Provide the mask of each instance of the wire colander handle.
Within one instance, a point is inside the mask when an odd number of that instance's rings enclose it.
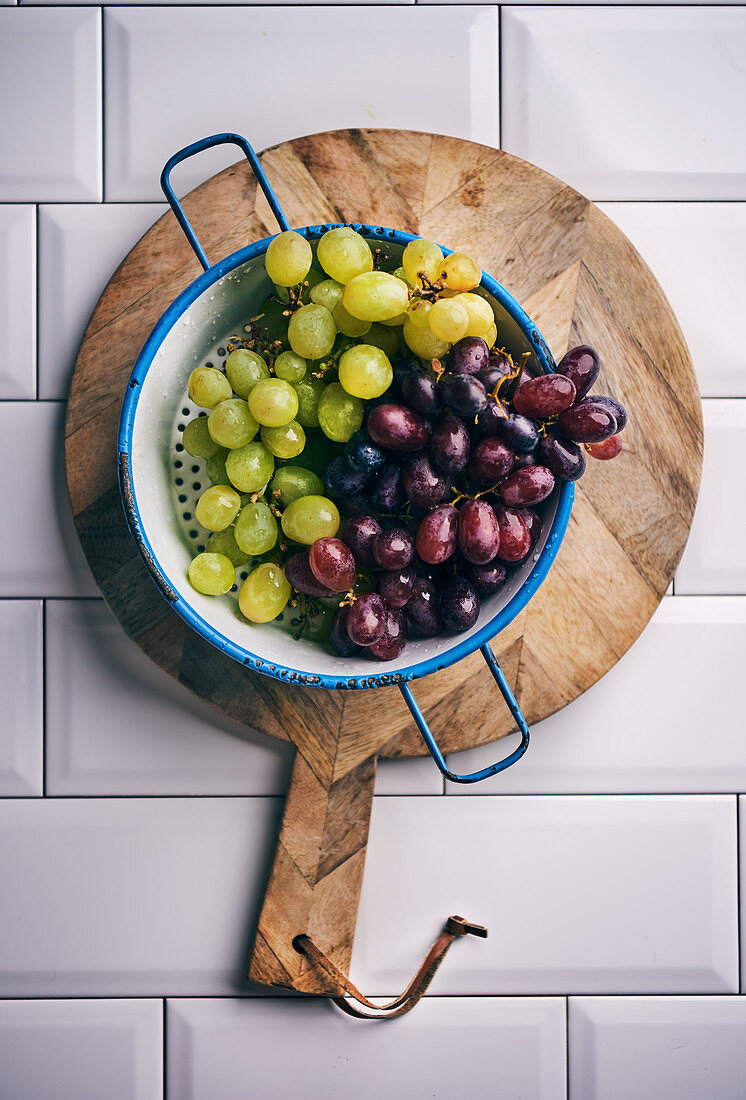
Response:
[[[480,650],[493,676],[522,735],[521,743],[511,754],[486,768],[466,775],[460,775],[450,771],[429,727],[413,695],[408,683],[403,682],[398,685],[430,753],[438,767],[445,777],[453,782],[465,784],[479,781],[506,769],[516,762],[525,752],[529,744],[530,732],[525,719],[489,644],[485,643]]]
[[[247,140],[240,135],[229,133],[224,133],[206,137],[184,148],[172,156],[165,165],[160,178],[161,187],[183,231],[204,269],[208,270],[211,266],[170,183],[170,173],[175,166],[184,160],[204,150],[220,144],[230,143],[238,145],[244,153],[279,225],[283,231],[291,228],[253,148]]]

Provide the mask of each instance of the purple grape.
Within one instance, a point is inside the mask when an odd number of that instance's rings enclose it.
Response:
[[[368,431],[374,442],[390,451],[405,452],[421,450],[428,444],[431,434],[431,427],[429,422],[405,406],[392,403],[386,403],[375,407],[368,420]]]
[[[388,607],[399,608],[404,607],[408,601],[412,593],[416,577],[414,564],[409,565],[400,570],[388,571],[380,575],[379,584],[379,593]]]
[[[475,375],[481,370],[488,366],[490,355],[486,342],[481,337],[464,337],[453,346],[448,356],[447,363],[447,370],[456,374]]]
[[[518,368],[509,355],[502,351],[493,351],[490,356],[489,363],[489,369],[500,372],[494,385],[488,388],[493,390],[498,386],[498,395],[501,400],[510,400],[523,379],[524,372]]]
[[[615,434],[617,429],[616,419],[608,408],[595,402],[593,398],[586,397],[560,415],[558,421],[559,429],[563,436],[577,443],[591,443],[600,442]]]
[[[560,374],[546,374],[521,383],[516,391],[513,400],[514,409],[519,414],[532,418],[547,418],[556,416],[572,405],[576,396],[576,390],[573,381]]]
[[[427,510],[433,507],[441,501],[447,488],[447,482],[445,478],[434,470],[428,454],[423,452],[407,458],[403,464],[403,482],[405,494],[409,500],[416,508]]]
[[[351,550],[358,564],[368,567],[372,567],[376,564],[373,555],[373,545],[382,528],[376,518],[368,514],[353,514],[345,522],[340,533],[341,539]]]
[[[531,548],[531,538],[527,523],[520,511],[512,508],[496,505],[495,510],[500,532],[500,543],[497,556],[502,562],[512,563],[522,560],[529,552]]]
[[[370,478],[371,472],[358,469],[352,466],[345,456],[338,456],[327,465],[324,471],[323,480],[325,492],[332,497],[353,497],[362,491]]]
[[[537,456],[540,463],[548,467],[558,480],[567,481],[577,481],[585,471],[586,463],[583,451],[577,444],[559,437],[552,433],[548,433],[540,442],[537,449]]]
[[[537,512],[529,508],[527,509],[521,509],[520,513],[526,523],[531,541],[531,545],[535,544],[541,534],[542,522]]]
[[[442,397],[440,389],[434,378],[423,371],[414,371],[406,374],[403,379],[401,391],[403,399],[407,405],[417,413],[431,419],[442,407]]]
[[[538,442],[538,432],[533,420],[518,413],[514,413],[499,422],[497,434],[515,451],[523,453],[533,451]]]
[[[397,463],[387,462],[377,473],[374,481],[369,490],[370,500],[376,510],[386,513],[397,513],[404,504],[404,491],[401,468]]]
[[[619,433],[626,427],[628,420],[627,413],[624,407],[617,401],[611,397],[594,394],[591,399],[596,405],[600,405],[610,411],[615,418],[617,427],[616,431]]]
[[[388,530],[383,530],[377,537],[373,545],[373,555],[377,565],[387,570],[402,569],[410,563],[414,555],[415,543],[410,533],[401,527]]]
[[[341,657],[350,657],[362,652],[362,647],[353,642],[349,636],[347,625],[350,608],[345,606],[338,609],[333,616],[330,627],[329,642],[335,653]]]
[[[329,598],[336,594],[332,589],[323,584],[316,578],[311,569],[308,551],[300,551],[289,558],[283,567],[286,578],[290,585],[299,592],[315,598]]]
[[[421,576],[415,580],[411,596],[405,608],[406,616],[410,624],[421,634],[427,637],[435,636],[441,633],[444,628],[443,620],[438,603],[436,588],[432,581]]]
[[[479,565],[487,563],[495,557],[499,549],[500,539],[498,522],[493,509],[485,500],[469,500],[463,504],[459,512],[458,533],[458,542],[461,553],[468,562]]]
[[[522,508],[536,504],[547,498],[553,490],[555,485],[555,479],[550,469],[542,465],[534,465],[519,470],[510,475],[500,486],[500,491],[503,499],[509,507]]]
[[[587,393],[595,381],[599,371],[599,357],[595,350],[588,346],[582,345],[569,350],[556,366],[556,373],[567,377],[574,383],[576,390],[575,400],[579,402]]]
[[[615,458],[623,449],[623,443],[620,435],[616,434],[601,442],[592,444],[587,444],[586,449],[590,455],[594,458],[602,460],[609,460]]]
[[[480,411],[472,428],[473,434],[478,438],[486,438],[500,436],[503,425],[510,415],[507,408],[503,402],[489,398],[486,407]]]
[[[481,485],[493,485],[503,480],[510,472],[513,467],[515,456],[505,442],[496,438],[486,438],[481,441],[472,452],[468,468],[469,478]]]
[[[537,464],[536,452],[528,452],[530,453],[517,454],[514,461],[513,470],[519,469]]]
[[[386,616],[386,607],[380,596],[375,593],[365,593],[357,598],[354,603],[350,606],[346,624],[349,637],[355,643],[362,646],[368,646],[379,640],[383,636]]]
[[[332,537],[323,537],[316,540],[311,546],[309,552],[309,563],[312,573],[320,584],[325,585],[334,592],[339,593],[348,591],[356,581],[356,565],[352,552],[340,539]]]
[[[369,647],[368,653],[379,660],[392,660],[399,656],[406,646],[407,634],[407,621],[405,613],[400,609],[388,607],[386,611],[383,636]]]
[[[346,445],[344,455],[348,462],[354,469],[369,473],[379,468],[385,460],[385,455],[381,448],[372,442],[364,431],[359,430],[352,435]]]
[[[458,526],[458,511],[451,505],[440,505],[432,510],[422,521],[418,528],[416,538],[416,551],[420,558],[427,563],[435,565],[441,564],[453,555],[456,547]]]
[[[480,609],[480,601],[479,596],[474,585],[464,578],[455,576],[444,585],[440,592],[439,599],[439,607],[445,624],[453,630],[460,632],[470,629],[477,621]]]
[[[480,594],[491,594],[497,591],[505,582],[507,575],[506,566],[496,558],[492,561],[482,565],[478,565],[466,562],[462,571],[467,580],[471,582]]]
[[[433,429],[430,447],[430,455],[434,468],[446,474],[457,473],[466,467],[470,452],[470,441],[468,432],[463,422],[455,416],[447,415]]]
[[[447,373],[442,376],[440,384],[446,404],[450,407],[453,412],[462,416],[473,417],[486,407],[488,402],[486,390],[482,383],[472,375],[464,374]]]

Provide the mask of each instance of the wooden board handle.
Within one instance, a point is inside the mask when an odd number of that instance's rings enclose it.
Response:
[[[263,904],[250,964],[249,978],[257,983],[328,996],[337,992],[323,973],[293,947],[294,937],[306,933],[345,975],[349,970],[372,807],[376,760],[373,755],[330,783],[320,779],[301,753],[297,751],[276,852]]]

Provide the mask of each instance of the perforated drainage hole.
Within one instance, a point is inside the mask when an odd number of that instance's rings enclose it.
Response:
[[[178,498],[179,502],[183,504],[184,503],[186,503],[188,497],[184,494],[180,494]]]
[[[174,467],[177,469],[181,469],[183,465],[182,461],[177,459],[174,463]]]
[[[180,453],[184,451],[184,446],[180,443],[176,443],[175,446],[175,450]]]
[[[192,486],[193,490],[198,491],[200,491],[202,485],[198,482],[194,482]]]
[[[183,478],[179,477],[175,479],[175,484],[179,487],[183,485]]]
[[[185,409],[182,409],[182,414],[184,417],[188,417],[189,415],[189,411],[187,408],[183,408]]]

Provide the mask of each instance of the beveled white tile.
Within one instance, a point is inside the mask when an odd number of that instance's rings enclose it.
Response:
[[[627,997],[623,998],[572,998],[569,1007],[570,1093],[574,1100],[626,1100],[634,1096],[664,1100],[680,1100],[684,1097],[706,1097],[721,1100],[743,1100],[746,1051],[743,1040],[746,1027],[746,997]]]
[[[425,998],[413,1012],[389,1024],[364,1024],[344,1016],[319,999],[169,1000],[167,1007],[168,1100],[243,1100],[248,1095],[259,1097],[303,1097],[354,1096],[363,1100],[405,1094],[411,1100],[428,1100],[432,1097],[469,1100],[498,1095],[505,1100],[565,1100],[565,1007],[563,999],[478,998]],[[292,1057],[278,1057],[280,1050],[292,1051]]]
[[[728,322],[739,315],[746,296],[746,203],[688,202],[684,203],[604,203],[599,206],[622,230],[640,252],[660,282],[673,308],[691,351],[701,393],[706,397],[746,397],[746,356],[740,336],[740,327]]]
[[[131,248],[168,207],[164,204],[65,204],[42,206],[39,211],[39,397],[45,399],[63,399],[67,397],[72,372],[79,345],[93,310],[109,279]]]
[[[18,6],[0,9],[0,103],[5,104],[0,116],[0,147],[3,151],[3,171],[0,177],[0,202],[57,202],[101,199],[101,11],[69,7],[53,9]]]
[[[593,199],[746,199],[746,168],[742,154],[746,136],[746,73],[740,61],[746,49],[746,10],[742,7],[557,6],[505,8],[502,21],[502,147],[546,169]],[[693,80],[693,73],[718,73],[717,80]]]
[[[77,538],[66,489],[63,440],[65,407],[62,403],[30,402],[0,402],[0,498],[4,502],[0,514],[0,596],[52,596],[95,595],[98,591]]]
[[[57,1000],[0,1001],[0,1075],[2,1095],[9,1100],[68,1100],[100,1097],[109,1100],[161,1100],[163,1083],[162,1026],[162,1002],[158,1000]]]
[[[222,995],[245,991],[248,952],[279,822],[280,800],[255,798],[65,799],[0,800],[0,975],[0,994],[4,997]]]
[[[47,606],[47,698],[46,753],[47,793],[51,795],[93,795],[264,794],[285,795],[294,751],[290,745],[248,729],[198,698],[160,669],[129,639],[102,601],[50,601]]]
[[[42,606],[40,601],[2,600],[0,604],[0,697],[3,701],[0,725],[0,796],[43,795],[42,662]]]
[[[488,940],[466,937],[454,945],[431,986],[433,995],[608,993],[736,992],[738,987],[735,799],[723,796],[675,797],[548,797],[376,799],[374,806],[351,970],[352,979],[369,997],[401,993],[447,915],[455,912],[489,928]]]
[[[571,704],[532,727],[532,741],[524,757],[505,772],[473,785],[446,784],[447,795],[588,792],[708,792],[746,790],[746,739],[743,734],[740,681],[746,649],[746,599],[742,597],[678,597],[665,597],[645,631],[624,657],[602,679]],[[448,757],[449,766],[458,773],[481,769],[519,744],[517,734],[504,741]]]
[[[36,397],[36,223],[34,206],[20,205],[0,206],[0,399],[31,398]]]
[[[693,594],[746,594],[746,511],[741,505],[744,499],[744,454],[746,450],[746,400],[710,400],[703,401],[705,443],[702,482],[689,538],[674,578],[675,590],[678,595]]]
[[[286,10],[269,7],[138,7],[109,10],[105,12],[106,198],[121,200],[154,200],[160,198],[158,181],[163,164],[176,150],[208,134],[230,130],[244,134],[257,149],[304,134],[345,127],[394,127],[451,134],[495,145],[499,141],[497,12],[493,7],[426,8],[405,5],[376,7],[298,7],[290,19]],[[180,195],[239,157],[240,151],[233,145],[206,153],[177,169],[172,179]],[[445,95],[427,91],[431,81],[423,76],[423,64],[428,74],[456,74]],[[218,89],[220,94],[205,96],[204,87]],[[291,79],[278,78],[278,73],[292,73]],[[228,56],[248,60],[233,64]]]

